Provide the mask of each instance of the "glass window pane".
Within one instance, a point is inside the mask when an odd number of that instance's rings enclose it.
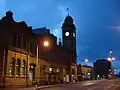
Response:
[[[17,45],[20,49],[21,45],[21,38],[22,37],[18,36],[17,41]]]
[[[10,76],[14,76],[15,66],[15,59],[13,57],[10,63]]]
[[[19,77],[20,75],[20,68],[21,62],[19,58],[17,61],[16,71],[17,70],[16,72]]]
[[[25,76],[25,60],[23,60],[22,65],[22,75]]]

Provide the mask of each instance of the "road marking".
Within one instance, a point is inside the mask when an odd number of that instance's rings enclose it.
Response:
[[[109,86],[108,85],[108,89],[114,86],[115,86],[117,85],[113,84]]]
[[[82,84],[85,85],[91,85],[95,83],[84,83],[86,84]]]
[[[98,87],[94,87],[86,90],[92,90]]]

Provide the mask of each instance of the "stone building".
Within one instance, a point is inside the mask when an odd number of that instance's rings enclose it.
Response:
[[[60,81],[64,79],[64,75],[65,76],[67,71],[66,70],[67,67],[66,66],[67,61],[65,61],[66,53],[64,49],[61,44],[61,40],[59,43],[59,45],[57,45],[57,37],[50,33],[50,30],[45,27],[41,28],[33,29],[34,36],[36,37],[37,43],[39,48],[40,62],[43,60],[44,62],[39,64],[41,65],[39,66],[44,67],[41,71],[41,74],[44,79],[43,81],[48,81],[50,84],[50,82],[53,83],[60,83]],[[48,46],[45,46],[44,43],[45,42],[47,43],[48,41]],[[45,63],[46,62],[48,63]],[[48,80],[45,80],[46,79]]]
[[[13,17],[13,13],[11,11],[7,11],[9,12],[6,12],[6,16],[3,17],[0,21],[0,28],[1,34],[0,32],[1,45],[0,49],[1,57],[0,55],[1,60],[1,64],[0,66],[2,74],[0,80],[0,85],[3,86],[20,85],[27,85],[29,83],[28,78],[29,69],[30,65],[30,60],[34,58],[34,51],[32,55],[31,47],[32,39],[32,28],[27,26],[27,25],[24,21],[20,22],[18,22],[14,21]]]
[[[109,74],[111,72],[112,72],[111,66],[111,62],[105,59],[97,59],[99,60],[95,60],[97,61],[93,63],[94,67],[95,79],[109,79],[108,73]]]
[[[93,79],[93,67],[85,65],[80,65],[79,63],[77,71],[78,77],[78,79],[79,81],[84,80],[89,80]]]
[[[66,31],[69,25],[70,25],[74,26],[73,22],[72,17],[68,16],[66,18],[62,28],[63,30],[63,36],[64,40],[63,41],[63,45],[61,40],[59,41],[59,45],[57,45],[57,37],[52,34],[51,34],[49,29],[43,28],[41,29],[44,29],[43,32],[37,32],[36,34],[36,30],[38,30],[42,28],[34,29],[32,31],[32,27],[28,26],[27,25],[24,21],[20,22],[18,22],[14,21],[13,17],[13,13],[11,11],[7,11],[5,16],[0,20],[0,41],[1,39],[0,46],[0,61],[1,59],[0,68],[0,86],[20,86],[31,85],[34,83],[39,83],[37,84],[46,83],[59,83],[64,80],[66,74],[70,76],[70,81],[77,77],[76,55],[76,36],[75,27],[71,27],[68,31]],[[66,34],[64,34],[68,32],[69,32],[70,36]],[[69,48],[67,48],[67,45],[69,45]],[[67,22],[71,21],[70,22],[70,23]]]

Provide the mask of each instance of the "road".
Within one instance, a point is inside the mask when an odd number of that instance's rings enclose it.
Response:
[[[67,84],[59,87],[55,87],[40,89],[41,90],[120,90],[120,80],[101,80],[99,81],[90,81],[78,82],[74,84]]]

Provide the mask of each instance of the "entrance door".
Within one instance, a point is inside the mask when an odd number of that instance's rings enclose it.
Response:
[[[29,78],[32,82],[33,81],[35,80],[35,67],[31,65],[30,65]]]

